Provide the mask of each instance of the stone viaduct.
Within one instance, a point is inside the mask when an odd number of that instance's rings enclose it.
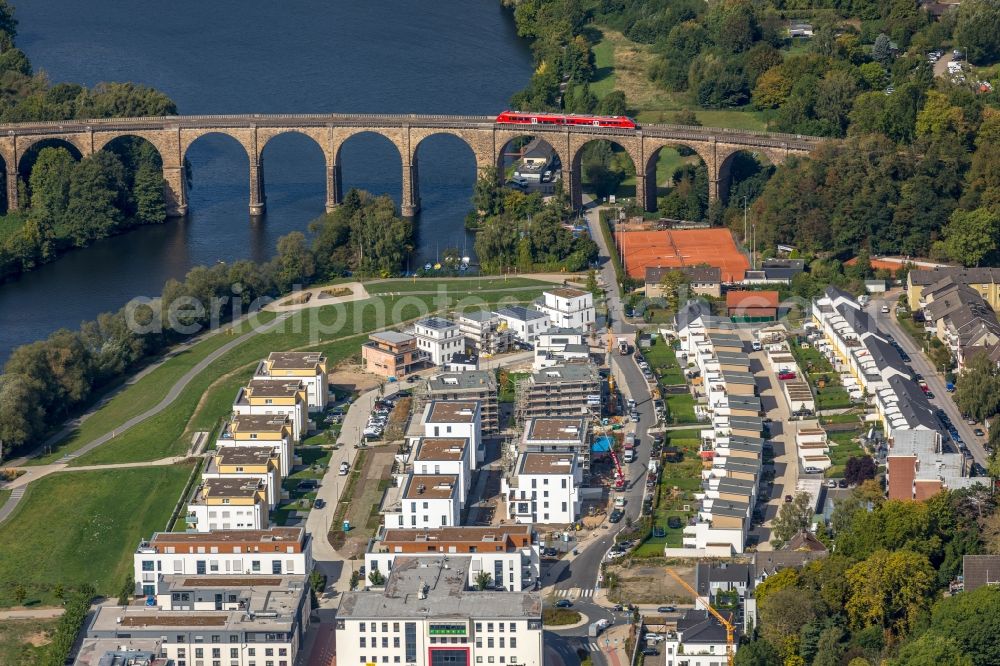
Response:
[[[249,159],[249,205],[251,216],[263,213],[266,204],[262,153],[267,142],[281,134],[295,131],[314,140],[324,152],[326,169],[326,209],[331,211],[341,200],[341,145],[352,136],[367,132],[383,135],[397,147],[402,161],[401,213],[409,217],[419,211],[418,147],[423,140],[434,134],[452,134],[466,143],[473,151],[479,173],[490,166],[500,166],[506,144],[515,138],[529,136],[541,138],[551,145],[562,163],[562,182],[575,208],[582,205],[581,172],[582,149],[590,140],[605,139],[617,143],[627,152],[636,168],[636,203],[645,209],[655,208],[655,170],[659,151],[666,146],[686,146],[696,152],[707,166],[710,181],[709,196],[715,200],[724,191],[732,156],[741,151],[761,154],[776,165],[791,155],[806,155],[822,142],[818,137],[674,125],[646,125],[633,130],[612,128],[498,124],[487,116],[369,115],[257,115],[185,116],[82,120],[0,125],[0,156],[6,165],[8,210],[18,210],[18,173],[23,156],[38,142],[55,140],[69,143],[86,157],[118,138],[129,136],[144,138],[158,150],[162,159],[168,215],[183,216],[187,211],[184,169],[186,151],[196,139],[209,134],[223,134],[232,137],[243,146]]]

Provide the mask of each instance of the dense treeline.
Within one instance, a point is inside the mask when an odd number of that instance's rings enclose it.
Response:
[[[924,103],[913,113],[909,126],[915,137],[911,144],[899,145],[881,133],[848,138],[844,143],[824,145],[809,158],[795,159],[777,170],[753,208],[762,247],[769,248],[778,242],[789,243],[807,251],[829,253],[846,259],[862,248],[874,254],[897,254],[950,259],[970,266],[995,262],[1000,236],[1000,183],[997,177],[1000,153],[996,139],[1000,136],[1000,109],[982,105],[981,100],[954,89],[927,92]]]
[[[471,226],[477,227],[475,247],[483,272],[502,272],[514,269],[521,271],[544,270],[560,270],[577,271],[585,269],[598,255],[597,245],[586,234],[576,235],[564,225],[571,215],[566,195],[561,191],[544,203],[539,193],[528,194],[499,185],[496,170],[492,168],[487,170],[476,183],[473,201],[475,209],[470,215]]]
[[[317,234],[311,247],[303,233],[294,231],[278,240],[276,257],[262,264],[244,260],[191,269],[183,281],[169,280],[158,298],[130,303],[116,312],[102,314],[95,320],[84,323],[78,331],[62,329],[43,340],[16,348],[11,354],[0,377],[0,436],[4,456],[26,452],[40,442],[70,415],[90,403],[98,392],[173,344],[210,327],[216,326],[262,305],[261,301],[290,291],[295,286],[340,276],[346,266],[398,272],[408,239],[409,223],[391,214],[394,210],[391,198],[351,190],[346,197],[342,209],[313,223]],[[383,240],[363,248],[366,256],[360,264],[353,263],[360,232],[364,234],[363,244],[379,237]],[[354,227],[344,235],[340,231],[345,224]]]
[[[736,664],[762,666],[794,664],[867,666],[886,663],[895,665],[968,664],[977,666],[1000,663],[1000,645],[994,639],[1000,629],[1000,590],[989,588],[944,599],[941,592],[962,572],[962,555],[1000,551],[1000,518],[995,499],[986,488],[942,492],[924,502],[884,500],[881,486],[870,480],[857,489],[851,498],[838,502],[833,515],[833,534],[819,533],[833,550],[828,558],[815,561],[800,571],[784,569],[756,588],[759,628],[754,641],[738,650]]]
[[[386,195],[376,197],[364,191],[352,189],[333,212],[323,216],[311,224],[310,229],[315,233],[314,246],[318,271],[328,277],[335,277],[347,270],[363,275],[387,277],[399,273],[413,247],[413,224],[411,220],[398,217],[394,201]]]
[[[0,280],[54,259],[64,249],[78,247],[138,225],[163,222],[166,218],[160,157],[149,144],[137,138],[125,138],[75,165],[68,151],[41,147],[28,153],[17,166],[26,180],[19,198],[23,211],[0,217]],[[102,83],[91,89],[72,83],[51,84],[43,74],[35,73],[27,56],[15,46],[17,23],[10,5],[0,0],[0,122],[54,121],[68,119],[177,114],[176,105],[165,95],[148,87],[127,83]],[[0,199],[6,199],[6,169],[0,171]],[[40,168],[47,172],[38,180],[33,173]],[[35,167],[28,174],[26,166],[34,163]]]

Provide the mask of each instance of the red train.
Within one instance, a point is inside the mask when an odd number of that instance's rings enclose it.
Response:
[[[635,121],[625,116],[606,116],[525,112],[505,111],[498,115],[495,122],[499,124],[537,125],[563,125],[609,127],[615,128],[636,129],[637,125]]]

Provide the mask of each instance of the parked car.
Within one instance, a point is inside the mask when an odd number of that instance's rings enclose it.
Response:
[[[318,509],[322,509],[325,505],[325,501],[321,499],[317,498],[314,502],[314,508]]]
[[[657,608],[657,612],[664,613],[673,613],[677,610],[675,606],[661,606]]]
[[[848,486],[846,479],[839,479],[837,483],[839,488],[847,488]]]
[[[976,436],[983,437],[986,435],[985,431],[981,428],[976,428],[972,431]]]
[[[342,462],[339,468],[339,475],[344,476],[348,474],[350,467],[347,462]]]
[[[832,479],[831,479],[826,482],[826,487],[829,488],[836,488],[837,486],[837,481]]]
[[[880,312],[883,314],[889,314],[890,310],[888,305],[882,305]]]
[[[784,496],[784,502],[786,503],[791,503],[793,500],[793,496],[789,494]]]
[[[555,606],[558,608],[569,608],[573,606],[572,600],[566,599],[561,599],[556,602]]]
[[[612,523],[616,523],[620,522],[624,515],[622,511],[615,509],[610,515],[608,520]]]
[[[790,380],[796,378],[796,373],[791,371],[782,371],[784,372],[779,372],[777,376],[779,380]]]
[[[657,648],[652,646],[647,646],[642,649],[642,654],[645,656],[656,656],[660,654]]]

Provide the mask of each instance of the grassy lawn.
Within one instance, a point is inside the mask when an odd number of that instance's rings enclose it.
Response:
[[[499,302],[528,302],[541,295],[541,288],[525,287],[526,291],[513,293],[488,291],[461,298],[449,294],[443,299],[431,295],[383,296],[347,304],[326,306],[297,313],[275,328],[251,338],[218,359],[206,370],[193,379],[170,407],[154,417],[137,425],[104,445],[72,461],[73,466],[151,460],[184,453],[189,447],[193,433],[200,430],[211,432],[230,411],[235,391],[250,377],[256,362],[273,350],[316,349],[325,353],[331,366],[358,353],[367,332],[394,322],[402,322],[442,308],[494,306]]]
[[[828,438],[830,446],[829,456],[832,466],[825,472],[825,476],[830,478],[843,477],[846,463],[849,458],[867,455],[862,448],[858,440],[861,433],[860,428],[854,431],[830,433]]]
[[[425,278],[410,278],[371,283],[364,286],[370,295],[390,293],[398,293],[446,290],[453,293],[470,294],[480,290],[511,289],[533,287],[551,288],[552,283],[529,278],[488,276],[480,277],[443,279]]]
[[[554,607],[554,604],[543,608],[543,624],[550,626],[556,626],[571,625],[580,621],[581,617],[580,613],[571,609]]]
[[[823,389],[816,389],[816,406],[817,410],[832,409],[839,409],[851,407],[853,404],[847,391],[843,386],[827,384]]]
[[[209,337],[177,355],[121,391],[85,421],[65,439],[58,443],[49,454],[31,460],[28,464],[47,464],[77,449],[98,437],[112,430],[129,419],[155,406],[164,396],[170,387],[195,365],[224,344],[232,340],[230,335],[224,333]],[[271,321],[274,315],[270,313],[262,313],[260,317],[263,322]]]
[[[22,213],[14,213],[0,216],[0,242],[4,241],[22,228],[26,220],[26,216]]]
[[[14,514],[0,526],[0,537],[4,553],[0,561],[0,606],[13,606],[12,591],[17,584],[25,585],[28,592],[28,604],[56,604],[53,586],[63,584],[68,590],[85,583],[93,584],[99,594],[116,596],[126,575],[132,571],[132,552],[139,540],[158,530],[163,530],[192,470],[189,463],[171,466],[52,474],[32,483]]]
[[[58,618],[45,619],[4,620],[0,625],[0,664],[7,666],[29,666],[35,664],[43,663],[43,653],[49,640],[59,622]]]
[[[619,32],[606,27],[598,27],[603,37],[594,47],[596,73],[590,89],[600,98],[613,90],[620,90],[625,93],[630,111],[636,113],[638,121],[648,123],[669,123],[673,113],[683,109],[691,109],[703,125],[738,129],[759,130],[766,129],[766,117],[763,113],[750,110],[714,110],[702,109],[690,101],[686,94],[669,92],[659,84],[649,79],[648,73],[658,56],[651,45],[640,44],[630,41]]]
[[[674,351],[668,343],[658,336],[654,336],[652,347],[641,351],[643,355],[659,379],[661,384],[668,386],[673,385],[685,385],[683,371],[678,362]]]
[[[695,398],[689,393],[668,395],[664,398],[666,406],[666,422],[673,424],[681,424],[698,423],[695,413]]]
[[[0,507],[4,504],[10,496],[13,491],[5,489],[0,489]]]
[[[665,535],[661,537],[651,536],[636,549],[636,557],[660,557],[665,546],[682,547],[683,527],[694,512],[697,504],[693,497],[693,493],[701,488],[701,478],[702,462],[698,455],[700,444],[700,429],[689,429],[667,432],[665,445],[680,449],[683,453],[683,459],[679,462],[667,462],[663,464],[660,482],[657,488],[658,498],[653,516],[653,526],[665,529]],[[682,528],[669,528],[667,522],[670,517],[681,518]],[[685,504],[690,507],[692,511],[684,511]]]

